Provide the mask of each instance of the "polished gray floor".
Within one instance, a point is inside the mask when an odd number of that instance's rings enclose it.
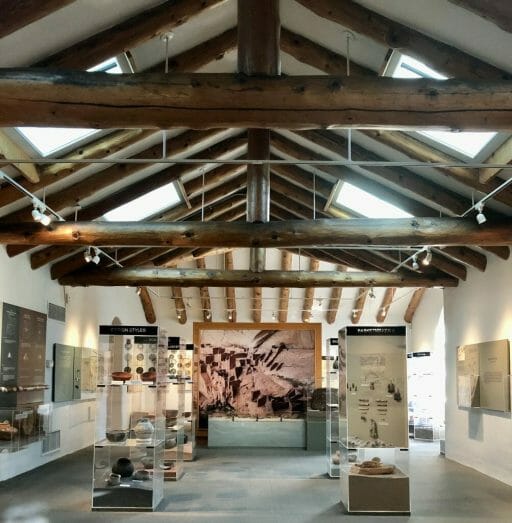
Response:
[[[413,513],[411,517],[401,516],[347,516],[342,513],[339,503],[339,481],[328,479],[324,474],[325,458],[321,455],[294,449],[199,449],[198,460],[187,465],[186,475],[178,483],[166,483],[166,496],[157,513],[114,513],[90,511],[90,498],[91,450],[85,450],[0,484],[0,510],[5,509],[3,521],[7,521],[6,513],[25,513],[23,519],[9,520],[18,523],[36,521],[35,514],[43,517],[38,522],[65,523],[121,521],[126,523],[165,520],[184,522],[291,523],[353,521],[442,522],[446,523],[512,521],[512,488],[439,456],[435,444],[414,444],[410,453],[410,465]]]

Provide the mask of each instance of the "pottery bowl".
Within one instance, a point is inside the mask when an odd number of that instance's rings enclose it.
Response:
[[[128,430],[108,430],[110,431],[106,431],[106,437],[108,441],[113,442],[124,442],[127,438],[128,434]]]
[[[129,372],[121,371],[116,371],[111,374],[113,380],[120,381],[126,381],[131,380],[132,376],[133,375]]]
[[[146,371],[141,374],[141,377],[142,381],[155,381],[156,379],[156,372],[154,371]]]

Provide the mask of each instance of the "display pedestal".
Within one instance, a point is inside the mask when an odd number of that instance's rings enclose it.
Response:
[[[348,505],[350,510],[345,506],[345,512],[351,514],[358,513],[391,513],[410,514],[409,491],[409,477],[397,469],[394,474],[367,476],[356,473],[353,468],[348,471],[342,471],[341,476],[341,480],[345,485],[346,490],[350,493],[350,497]]]
[[[308,410],[307,417],[307,450],[312,451],[317,451],[326,452],[326,415],[325,411],[312,410]]]
[[[306,424],[304,419],[288,419],[272,418],[262,419],[209,417],[208,422],[208,447],[283,447],[306,448]]]

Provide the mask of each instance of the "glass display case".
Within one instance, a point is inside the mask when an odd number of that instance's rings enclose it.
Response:
[[[48,431],[49,421],[51,410],[49,404],[29,404],[12,407],[0,407],[0,452],[16,452],[26,448],[26,446],[42,439]]]
[[[92,510],[148,511],[155,510],[163,498],[164,486],[164,476],[175,466],[165,460],[165,402],[167,389],[166,362],[166,344],[159,341],[158,327],[100,326],[98,366],[96,439],[94,444],[92,502]]]
[[[329,338],[327,341],[325,375],[326,397],[326,446],[327,468],[329,476],[335,478],[339,477],[340,471],[339,427],[338,380],[338,338]]]
[[[341,500],[347,513],[381,513],[410,514],[408,463],[408,435],[406,337],[405,327],[358,327],[345,327],[339,333],[339,389],[338,393],[339,415],[339,436]]]

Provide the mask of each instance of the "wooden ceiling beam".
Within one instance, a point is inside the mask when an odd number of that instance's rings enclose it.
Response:
[[[173,299],[175,307],[177,321],[181,324],[186,324],[187,320],[187,313],[185,304],[183,299],[182,288],[180,287],[171,287],[171,295]]]
[[[201,303],[201,307],[203,315],[203,322],[212,322],[212,316],[211,303],[209,291],[207,286],[209,283],[205,281],[204,285],[199,286],[199,290]],[[199,272],[207,273],[204,258],[198,258],[196,261],[196,265]]]
[[[330,198],[334,185],[321,177],[310,172],[293,165],[276,164],[272,166],[271,170],[282,178],[302,189],[306,189],[309,191],[314,192],[327,200]]]
[[[47,16],[73,2],[75,0],[46,0],[42,2],[39,0],[24,0],[22,1],[0,0],[0,11],[2,14],[2,22],[0,26],[0,39],[38,20]]]
[[[192,165],[174,165],[127,186],[95,203],[81,208],[78,215],[80,219],[87,220],[97,219],[107,212],[151,191],[165,185],[171,181],[179,179],[196,168]],[[32,269],[36,269],[73,251],[73,247],[66,251],[64,247],[49,247],[33,253],[30,258]],[[225,153],[230,147],[236,149],[242,140],[232,138],[208,148],[202,152],[197,152],[194,156],[207,156],[213,158]],[[220,166],[211,172],[211,177],[217,177],[218,172],[226,179],[230,179],[232,174],[238,173],[246,166],[237,166]],[[186,208],[183,213],[184,217],[190,213],[190,209]]]
[[[368,288],[358,288],[351,315],[350,317],[352,324],[358,324],[363,313],[364,308],[369,290]]]
[[[397,49],[425,63],[435,70],[455,77],[491,79],[509,78],[509,74],[458,49],[428,36],[420,32],[368,9],[353,1],[347,0],[340,2],[336,0],[296,0],[319,16],[339,24],[353,31],[364,35],[387,47]]]
[[[237,319],[236,296],[234,287],[229,286],[225,288],[226,301],[227,317],[227,321],[234,323],[236,323]],[[224,264],[225,270],[230,271],[234,270],[233,255],[232,251],[229,251],[224,254]]]
[[[407,323],[412,323],[415,313],[426,291],[426,288],[418,288],[413,293],[404,315],[404,321]]]
[[[278,308],[278,321],[281,323],[286,323],[288,319],[289,298],[290,294],[290,288],[285,286],[280,288],[280,294]],[[287,251],[281,251],[281,270],[288,272],[291,270],[292,260],[292,254]]]
[[[156,323],[156,316],[151,297],[147,287],[139,287],[137,292],[139,296],[140,300],[147,323],[152,324]]]
[[[336,321],[336,317],[339,310],[342,296],[342,287],[333,287],[331,290],[326,317],[327,324],[332,324]],[[343,265],[338,265],[335,269],[339,272],[345,272],[347,268]]]
[[[305,291],[303,306],[302,315],[302,321],[307,322],[311,321],[313,303],[314,299],[315,288],[306,288]],[[312,272],[318,271],[319,265],[319,261],[315,259],[311,258],[309,264],[309,271]]]
[[[483,272],[486,268],[487,264],[487,257],[475,250],[462,246],[455,247],[444,247],[442,250],[443,254],[445,254],[461,262],[466,263],[474,267]]]
[[[345,245],[387,246],[488,245],[499,245],[512,243],[512,217],[506,217],[479,225],[471,218],[419,218],[379,219],[361,218],[349,220],[328,219],[300,220],[262,224],[225,223],[221,222],[198,223],[188,222],[171,223],[165,222],[54,222],[48,229],[34,222],[0,224],[0,243],[23,245],[53,244],[58,245],[134,246],[229,247],[250,247],[256,245],[264,247],[324,247],[341,248]]]
[[[254,323],[261,323],[261,319],[262,297],[262,287],[254,287],[252,290],[252,318]]]
[[[169,57],[168,64],[168,72],[171,73],[196,71],[207,64],[223,58],[224,54],[235,48],[237,43],[237,26],[226,31],[179,54]],[[161,62],[145,70],[145,72],[158,73],[165,70],[165,62]]]
[[[187,20],[204,12],[220,4],[225,0],[168,0],[155,7],[145,10],[114,26],[93,35],[34,64],[35,67],[46,67],[68,69],[88,69],[106,60],[137,46],[159,34],[167,33],[174,28],[184,24]]]
[[[512,3],[501,0],[449,0],[450,2],[475,13],[477,15],[490,21],[505,31],[512,32]]]
[[[111,128],[168,128],[171,121],[173,126],[199,129],[227,127],[309,129],[331,126],[406,129],[422,128],[472,130],[511,130],[510,115],[512,111],[512,87],[509,81],[475,80],[393,79],[387,78],[310,76],[250,77],[243,75],[182,73],[173,75],[140,73],[115,75],[77,71],[49,71],[29,69],[3,69],[0,73],[0,126],[45,126]]]
[[[508,137],[485,161],[484,163],[495,164],[508,164],[512,163],[512,137]],[[480,184],[489,184],[491,189],[495,183],[499,184],[503,181],[495,180],[493,179],[500,174],[504,170],[501,168],[489,167],[479,168],[478,175],[478,180]],[[506,172],[510,172],[508,169]]]
[[[25,180],[18,180],[21,185],[32,192],[45,188],[55,183],[64,179],[91,164],[72,163],[73,160],[81,159],[96,158],[103,159],[118,151],[150,136],[155,134],[155,130],[129,129],[130,130],[115,131],[107,135],[93,141],[85,145],[78,147],[62,158],[69,159],[71,163],[60,163],[39,165],[38,168],[41,174],[40,182],[34,183],[30,183]],[[25,197],[22,192],[11,186],[7,186],[0,191],[0,207],[21,199]]]
[[[4,131],[0,130],[0,159],[5,159],[14,158],[22,160],[31,161],[30,157],[25,150],[12,140]],[[30,182],[30,186],[32,189],[34,184],[40,181],[38,169],[34,163],[13,163],[12,166],[16,168],[27,181]]]
[[[319,287],[329,288],[338,286],[346,287],[455,287],[458,283],[457,279],[449,277],[431,277],[427,275],[405,275],[401,273],[359,272],[342,273],[335,271],[319,271],[312,273],[305,271],[293,271],[269,270],[258,273],[246,270],[225,271],[213,269],[177,269],[161,268],[107,269],[96,267],[59,278],[61,285],[81,286],[97,285],[102,286],[141,286],[224,287],[230,285],[236,287],[291,287],[296,288]]]
[[[347,58],[336,52],[306,38],[283,27],[281,30],[281,49],[285,52],[293,57],[300,62],[325,72],[330,75],[347,75]],[[350,67],[350,74],[358,76],[376,76],[376,72],[363,66],[358,64],[351,60]]]
[[[382,323],[385,321],[397,289],[393,287],[388,287],[385,291],[382,301],[377,313],[376,319],[377,323]]]

